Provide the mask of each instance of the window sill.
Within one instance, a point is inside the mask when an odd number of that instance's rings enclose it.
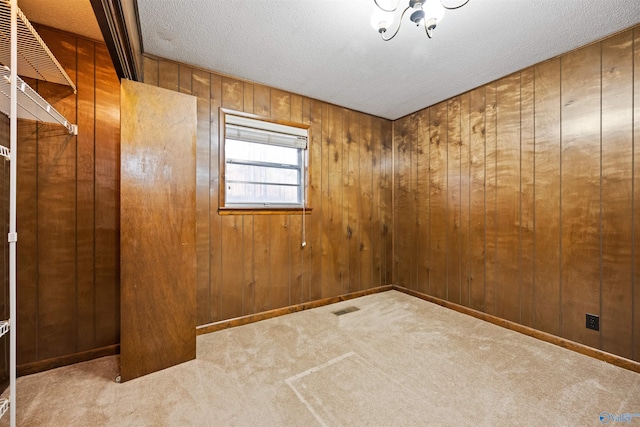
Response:
[[[302,214],[304,210],[305,215],[311,214],[312,208],[282,207],[284,208],[272,207],[265,208],[255,207],[248,207],[244,208],[234,207],[220,207],[217,212],[221,215],[271,215],[294,214]]]

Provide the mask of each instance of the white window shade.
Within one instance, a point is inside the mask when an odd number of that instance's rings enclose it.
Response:
[[[237,116],[227,114],[225,117],[225,138],[249,142],[303,149],[307,149],[307,130],[302,128]]]

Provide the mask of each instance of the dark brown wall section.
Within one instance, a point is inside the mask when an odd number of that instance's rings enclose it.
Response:
[[[18,168],[17,225],[19,232],[17,260],[18,287],[17,292],[18,309],[17,358],[18,366],[119,344],[119,152],[120,136],[119,83],[107,50],[103,44],[38,26],[40,34],[77,86],[77,95],[69,87],[32,80],[27,82],[68,119],[79,125],[79,136],[70,136],[62,126],[20,120],[18,126]]]
[[[392,122],[290,93],[224,76],[162,59],[145,57],[144,82],[198,97],[197,180],[196,200],[197,212],[197,321],[199,325],[380,286],[391,282],[392,214]],[[301,215],[219,215],[218,111],[220,107],[312,125],[310,190],[312,213],[306,216],[306,248],[301,247],[303,224]]]
[[[394,283],[640,362],[640,88],[640,28],[635,28],[514,74],[395,121],[395,232]],[[600,315],[601,331],[585,329],[585,313]]]

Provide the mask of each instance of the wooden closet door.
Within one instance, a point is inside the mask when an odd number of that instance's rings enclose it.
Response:
[[[195,186],[196,98],[191,96],[123,79],[121,86],[121,343],[121,380],[126,381],[196,358],[195,245]]]

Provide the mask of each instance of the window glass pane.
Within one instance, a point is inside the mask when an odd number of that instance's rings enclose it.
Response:
[[[299,169],[287,169],[249,165],[227,163],[226,168],[226,179],[232,181],[240,181],[255,182],[277,184],[286,184],[299,185]]]
[[[225,155],[228,159],[266,162],[293,165],[299,165],[299,154],[300,149],[247,142],[227,139],[225,142]]]
[[[251,184],[227,183],[226,199],[227,203],[234,204],[242,203],[257,204],[263,203],[280,204],[300,204],[299,191],[299,187],[295,186],[270,185],[262,184]]]

